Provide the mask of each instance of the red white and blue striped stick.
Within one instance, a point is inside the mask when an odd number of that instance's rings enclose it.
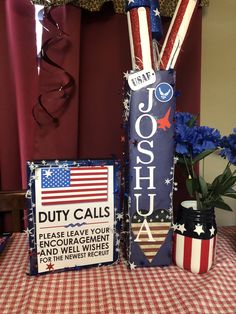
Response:
[[[150,11],[150,1],[144,0],[129,0],[126,7],[127,15],[128,26],[130,45],[132,64],[132,70],[151,69],[155,68],[154,63],[152,44],[151,26]]]
[[[189,28],[192,17],[195,10],[197,6],[198,0],[179,0],[173,17],[162,48],[160,53],[161,65],[160,64],[161,69],[167,70],[171,68],[175,68],[177,60],[178,60],[182,46]]]

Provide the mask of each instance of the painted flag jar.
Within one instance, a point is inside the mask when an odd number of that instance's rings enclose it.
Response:
[[[185,201],[181,203],[181,207],[174,225],[173,226],[174,231],[173,248],[173,262],[179,267],[194,273],[204,273],[210,270],[213,265],[215,257],[217,228],[215,218],[214,208],[198,210],[196,201]]]

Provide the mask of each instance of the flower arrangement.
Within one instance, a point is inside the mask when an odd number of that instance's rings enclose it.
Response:
[[[186,112],[177,112],[175,116],[175,133],[176,155],[178,158],[178,163],[184,166],[186,177],[186,184],[187,190],[191,198],[197,200],[197,209],[207,209],[216,207],[219,208],[232,211],[232,209],[225,201],[222,197],[228,197],[236,199],[236,192],[233,188],[236,183],[236,170],[232,171],[230,166],[236,166],[236,127],[233,131],[233,133],[228,136],[221,137],[219,130],[205,126],[200,126],[197,121],[198,117]],[[204,178],[198,174],[196,167],[200,160],[203,160],[212,153],[216,153],[223,158],[229,160],[223,172],[217,176],[215,178],[212,183],[206,182]]]

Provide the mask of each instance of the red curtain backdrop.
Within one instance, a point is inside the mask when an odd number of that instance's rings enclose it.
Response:
[[[122,156],[121,131],[123,103],[123,73],[131,68],[127,22],[125,14],[114,14],[113,5],[109,4],[103,6],[103,11],[96,13],[92,13],[87,11],[83,11],[82,16],[81,39],[81,53],[80,92],[79,138],[79,158],[89,158],[110,157],[115,154],[119,159]]]
[[[52,45],[48,48],[47,54],[51,61],[62,68],[62,70],[45,62],[42,62],[41,71],[39,82],[39,86],[38,95],[42,95],[42,100],[54,117],[58,118],[58,124],[53,124],[52,120],[43,111],[40,115],[40,107],[35,106],[36,119],[43,125],[39,126],[33,121],[35,132],[33,151],[33,155],[30,159],[72,159],[77,158],[78,152],[78,131],[79,101],[80,46],[81,12],[79,8],[69,5],[53,9],[51,12],[52,18],[59,26],[61,31],[68,35],[64,36],[62,40]],[[52,24],[46,20],[45,27],[50,31],[44,31],[43,36],[43,43],[50,39],[55,38],[58,34]],[[66,71],[74,78],[74,86],[69,88],[65,88],[64,92],[59,92],[60,88],[68,83],[68,79],[64,72]],[[71,97],[68,103],[65,103],[65,98],[60,97],[65,93]],[[57,91],[51,93],[47,92],[54,89]]]
[[[0,108],[1,112],[0,117],[0,144],[1,142],[0,155],[1,189],[18,189],[21,185],[25,170],[23,169],[22,160],[26,160],[32,153],[33,133],[31,114],[32,100],[35,99],[37,82],[36,69],[36,49],[35,45],[34,8],[26,1],[9,1],[0,1],[0,35],[1,39],[0,62],[0,75],[1,101]]]
[[[75,81],[75,87],[69,104],[63,114],[59,116],[59,124],[57,128],[46,116],[40,115],[43,126],[38,126],[32,115],[32,110],[40,93],[44,94],[50,86],[60,87],[63,77],[62,72],[55,69],[42,66],[41,74],[38,78],[37,70],[34,7],[29,0],[5,0],[0,2],[0,93],[1,97],[0,110],[0,190],[10,190],[26,188],[26,160],[90,158],[99,158],[115,156],[122,158],[121,128],[123,103],[123,73],[131,68],[129,45],[126,16],[119,14],[115,14],[111,3],[105,4],[100,12],[92,13],[71,5],[62,6],[52,10],[52,16],[59,24],[62,30],[68,34],[68,43],[55,45],[48,52],[50,58],[71,74]],[[199,9],[193,20],[177,69],[177,89],[180,93],[177,102],[177,108],[195,113],[199,113],[200,97],[201,16],[201,9]],[[10,230],[10,217],[0,217],[0,229]],[[55,102],[46,97],[50,111],[57,110],[60,105],[55,97]],[[44,30],[43,40],[47,40],[54,33]],[[184,194],[180,190],[176,195],[178,201]],[[165,24],[169,25],[170,20],[165,20]]]

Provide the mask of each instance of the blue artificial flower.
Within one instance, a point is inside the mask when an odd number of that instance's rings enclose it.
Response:
[[[180,164],[185,165],[186,175],[186,187],[191,197],[196,197],[199,209],[211,208],[216,206],[223,209],[232,210],[224,201],[221,197],[226,195],[226,196],[234,198],[236,194],[236,191],[232,189],[236,182],[236,177],[235,172],[228,171],[230,163],[236,166],[236,128],[234,128],[233,133],[228,136],[221,137],[219,130],[205,126],[200,126],[197,122],[197,117],[185,112],[177,112],[175,115],[175,143],[176,151]],[[211,184],[206,182],[204,179],[199,177],[194,166],[200,161],[219,148],[222,148],[220,154],[223,157],[228,159],[229,163],[223,172],[224,176],[221,174],[217,176]],[[229,188],[231,188],[228,194]]]
[[[205,151],[210,150],[214,150],[218,148],[220,144],[221,136],[219,130],[205,126],[199,126],[195,128],[197,134],[195,137],[194,142],[192,142],[192,148],[193,156],[195,156]]]
[[[190,120],[194,118],[194,115],[191,114],[187,112],[176,112],[175,115],[175,119],[176,125],[186,125],[188,124]]]
[[[175,135],[176,151],[179,154],[186,156],[186,157],[190,157],[192,149],[191,143],[193,139],[196,135],[194,128],[191,128],[184,124],[183,125],[179,124],[180,125],[176,125],[175,131]]]
[[[191,153],[191,146],[190,142],[193,136],[194,136],[194,132],[193,129],[188,126],[189,122],[195,117],[191,114],[186,112],[176,112],[175,115],[175,135],[176,153],[177,153],[186,157],[190,157]]]
[[[221,147],[223,148],[220,153],[221,156],[228,159],[229,161],[232,165],[236,165],[236,128],[234,128],[233,131],[235,133],[233,133],[228,136],[224,136],[221,141]]]
[[[216,129],[210,128],[206,126],[198,126],[196,121],[191,125],[190,121],[194,119],[194,116],[188,113],[182,112],[177,112],[175,116],[175,135],[176,153],[186,157],[191,157],[193,158],[204,151],[217,149],[219,147],[221,138],[220,132]]]

